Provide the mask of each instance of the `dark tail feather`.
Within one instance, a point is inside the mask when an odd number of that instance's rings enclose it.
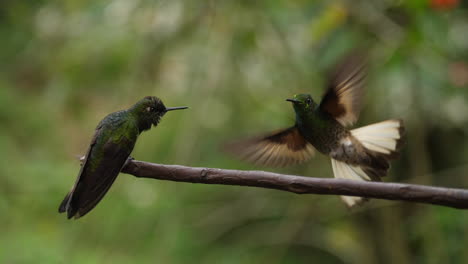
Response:
[[[382,177],[386,176],[390,167],[390,162],[387,156],[366,149],[367,154],[369,158],[368,164],[366,165],[362,165],[362,168],[365,172],[372,180],[373,181],[381,181],[381,177]]]
[[[71,192],[67,194],[61,203],[58,209],[59,214],[60,213],[65,213],[63,212],[67,211],[67,206],[71,193]]]
[[[63,201],[61,203],[58,210],[60,214],[61,213],[67,212],[67,218],[69,219],[75,216],[76,217],[75,215],[77,211],[77,210],[73,208],[69,201],[71,199],[72,191],[70,191],[65,197]]]

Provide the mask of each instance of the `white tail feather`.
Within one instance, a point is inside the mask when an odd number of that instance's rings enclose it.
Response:
[[[335,177],[338,178],[354,180],[358,180],[371,181],[370,177],[359,167],[350,165],[343,162],[338,161],[334,159],[331,159],[332,163],[332,167]],[[365,201],[365,198],[360,197],[346,196],[341,196],[343,201],[348,207],[352,207]]]
[[[374,152],[389,155],[395,154],[398,150],[398,144],[402,137],[401,131],[403,131],[402,122],[399,120],[388,120],[382,122],[355,129],[350,131],[353,136],[367,149]],[[340,178],[353,180],[368,181],[372,180],[360,166],[352,165],[332,159],[332,166],[335,178]],[[366,201],[366,199],[362,197],[341,196],[342,199],[347,206],[352,207]]]
[[[386,154],[391,154],[397,150],[397,141],[401,139],[402,135],[400,134],[402,123],[400,120],[388,120],[382,122],[351,130],[351,134],[362,143],[364,147],[370,150],[381,153]]]

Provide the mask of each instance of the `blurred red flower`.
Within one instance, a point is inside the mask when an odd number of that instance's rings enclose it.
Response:
[[[455,8],[459,3],[459,0],[429,0],[431,8],[439,10],[447,10]]]

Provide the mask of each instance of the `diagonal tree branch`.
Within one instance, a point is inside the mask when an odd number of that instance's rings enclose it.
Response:
[[[338,195],[359,196],[373,198],[392,200],[398,200],[439,205],[462,209],[468,209],[468,190],[460,189],[425,186],[421,185],[375,182],[357,181],[341,179],[305,177],[300,176],[286,175],[261,171],[247,171],[206,168],[189,167],[177,165],[167,165],[151,163],[129,159],[121,172],[129,174],[139,177],[182,182],[245,186],[257,187],[281,190],[301,194],[319,194]]]

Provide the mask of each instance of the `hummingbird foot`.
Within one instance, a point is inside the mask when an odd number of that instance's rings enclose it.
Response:
[[[129,156],[125,162],[124,167],[128,165],[128,163],[134,161],[132,160],[136,160],[131,156]]]

